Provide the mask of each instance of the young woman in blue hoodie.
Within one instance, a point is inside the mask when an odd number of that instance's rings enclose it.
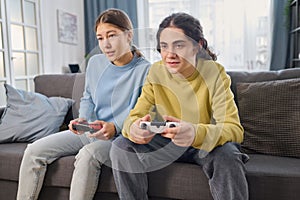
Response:
[[[112,141],[119,135],[123,125],[124,120],[134,106],[138,98],[150,64],[132,44],[133,36],[132,24],[127,14],[120,10],[116,9],[108,9],[99,15],[96,21],[95,30],[99,46],[103,54],[95,55],[89,60],[86,72],[85,89],[80,102],[79,118],[71,121],[69,125],[69,130],[53,134],[29,144],[25,152],[20,169],[19,182],[19,187],[17,197],[18,200],[34,200],[38,199],[48,165],[63,156],[76,155],[75,168],[72,179],[70,193],[70,199],[75,200],[92,200],[98,185],[98,179],[101,172],[101,165],[109,162],[109,151]],[[102,128],[94,133],[73,130],[72,125],[79,122],[87,122],[100,125]]]

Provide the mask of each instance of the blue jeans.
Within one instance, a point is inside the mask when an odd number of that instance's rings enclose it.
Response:
[[[212,195],[215,200],[248,200],[248,186],[245,174],[244,162],[248,161],[248,156],[240,152],[238,144],[229,142],[221,146],[215,148],[212,152],[205,154],[200,150],[191,147],[187,148],[177,146],[168,139],[158,135],[156,135],[149,144],[143,145],[136,144],[127,139],[122,136],[119,137],[113,142],[110,154],[113,170],[114,178],[120,199],[123,200],[147,200],[148,198],[147,194],[148,188],[147,172],[160,169],[175,161],[188,162],[198,164],[204,172],[208,179],[211,192]]]
[[[77,135],[68,130],[62,132],[56,133],[38,140],[31,144],[29,144],[25,151],[20,168],[19,177],[19,183],[17,196],[17,200],[37,200],[42,187],[47,167],[50,164],[59,158],[65,156],[76,155],[75,167],[72,178],[70,193],[70,200],[92,200],[98,185],[98,181],[101,170],[101,165],[107,162],[111,145],[111,141],[96,140],[88,138],[85,134],[81,135]]]

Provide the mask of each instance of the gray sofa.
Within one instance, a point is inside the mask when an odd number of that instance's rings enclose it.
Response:
[[[247,174],[247,178],[249,185],[249,195],[251,200],[293,200],[300,199],[300,159],[290,157],[274,156],[263,154],[252,153],[249,160],[246,165]],[[174,163],[163,169],[149,173],[149,195],[151,199],[192,199],[207,200],[212,199],[210,194],[208,182],[204,174],[198,166],[194,164],[182,163]],[[60,75],[40,75],[35,78],[35,91],[50,96],[59,96],[72,98],[76,100],[76,103],[67,115],[64,123],[67,124],[70,119],[77,116],[78,112],[78,103],[83,90],[84,80],[84,74],[62,74]],[[19,168],[26,143],[9,143],[5,144],[0,144],[0,199],[11,200],[15,199],[17,190]],[[64,200],[68,199],[69,188],[73,169],[74,156],[68,156],[59,159],[49,166],[42,191],[40,195],[40,200]],[[263,72],[228,72],[232,80],[232,89],[236,96],[236,84],[239,82],[255,82],[295,78],[300,77],[300,69],[291,69],[287,70]],[[117,199],[117,195],[110,167],[104,167],[99,182],[99,184],[95,199]],[[1,108],[0,116],[4,110]]]

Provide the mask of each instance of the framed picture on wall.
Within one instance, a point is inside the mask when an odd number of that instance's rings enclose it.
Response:
[[[64,43],[72,44],[76,44],[78,43],[78,39],[77,20],[77,16],[73,14],[68,13],[58,9],[57,12],[58,31],[58,41]]]

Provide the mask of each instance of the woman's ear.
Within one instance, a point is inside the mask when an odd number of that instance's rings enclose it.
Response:
[[[199,44],[199,49],[202,49],[203,47],[203,40],[201,40],[197,43]]]
[[[202,48],[201,41],[198,41],[200,42],[194,45],[194,50],[193,50],[196,55],[201,49]]]
[[[130,31],[127,31],[128,41],[130,43],[130,45],[133,39],[133,33],[130,29]]]

